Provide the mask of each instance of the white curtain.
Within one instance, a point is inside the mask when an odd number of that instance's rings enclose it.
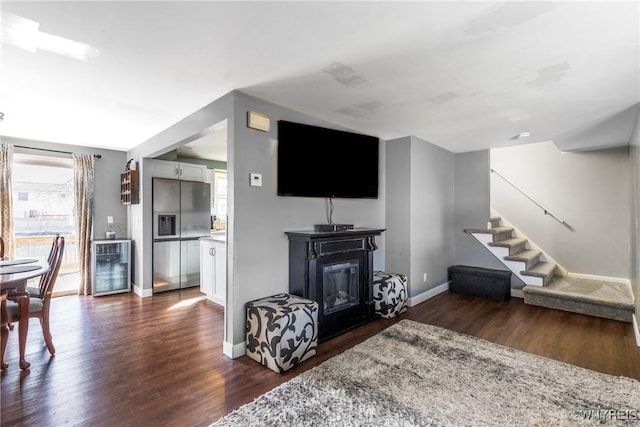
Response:
[[[73,153],[74,171],[74,190],[76,210],[76,221],[77,247],[79,266],[80,283],[78,291],[80,295],[91,295],[91,266],[90,249],[93,232],[94,200],[94,165],[95,161],[93,155],[77,154]]]
[[[5,257],[12,257],[15,255],[14,232],[14,225],[12,201],[12,186],[11,184],[12,178],[13,146],[9,144],[0,144],[0,236],[3,240],[5,245]]]

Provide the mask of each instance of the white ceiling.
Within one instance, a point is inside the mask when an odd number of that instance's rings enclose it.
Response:
[[[177,148],[177,154],[184,157],[200,158],[204,159],[221,161],[226,162],[228,158],[227,153],[227,133],[228,131],[227,120],[224,121],[203,132],[204,135],[184,144]]]
[[[572,150],[627,143],[635,122],[640,95],[640,2],[518,2],[455,2],[186,2],[147,1],[133,2],[21,2],[3,1],[0,5],[4,25],[20,17],[39,23],[38,31],[93,46],[89,62],[74,59],[40,48],[32,52],[11,45],[5,31],[1,53],[0,111],[4,113],[0,135],[123,150],[130,149],[234,89],[385,139],[413,135],[455,152],[516,144],[519,132],[531,132],[526,142],[551,140]]]

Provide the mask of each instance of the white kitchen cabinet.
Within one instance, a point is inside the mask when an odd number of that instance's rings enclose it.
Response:
[[[206,294],[207,298],[223,306],[225,305],[226,282],[226,245],[224,241],[207,238],[200,239],[200,291]]]
[[[161,160],[154,159],[152,162],[152,177],[157,178],[164,178],[186,180],[188,181],[207,182],[207,169],[205,165],[194,164]]]
[[[209,297],[213,295],[215,275],[215,261],[213,253],[213,241],[208,239],[200,239],[200,291]]]
[[[205,165],[192,164],[186,163],[178,163],[180,171],[179,179],[184,180],[203,182],[206,182],[207,174],[207,169]]]

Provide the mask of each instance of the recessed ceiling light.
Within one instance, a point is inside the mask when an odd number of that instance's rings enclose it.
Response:
[[[531,136],[531,133],[529,132],[522,132],[517,135],[517,138],[522,139],[522,138],[526,138]]]

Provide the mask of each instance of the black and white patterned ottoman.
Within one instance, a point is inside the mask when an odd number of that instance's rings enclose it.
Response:
[[[375,312],[384,318],[393,318],[407,310],[407,301],[408,297],[407,292],[407,277],[401,274],[375,271],[373,281],[373,298],[375,306]]]
[[[283,293],[247,303],[246,346],[246,355],[278,373],[282,373],[316,354],[318,334],[318,303],[301,297]]]

